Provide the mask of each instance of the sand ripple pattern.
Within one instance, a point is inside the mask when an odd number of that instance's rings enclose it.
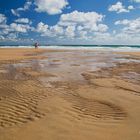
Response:
[[[72,112],[78,113],[78,115],[81,119],[84,118],[92,118],[92,120],[109,121],[118,121],[125,120],[127,116],[127,113],[121,107],[116,105],[109,102],[97,100],[88,99],[80,96],[76,95],[69,94],[69,96],[65,95],[63,96],[64,98],[65,99],[71,103],[72,103]]]
[[[20,86],[19,83],[15,81],[3,80],[1,81],[0,82],[0,128],[13,126],[14,125],[18,125],[26,123],[30,121],[33,121],[40,118],[44,116],[44,115],[42,112],[38,111],[37,107],[39,100],[43,99],[45,96],[41,91],[42,95],[36,88],[35,90],[31,90],[32,85],[33,86],[35,86],[36,83],[32,82],[33,81],[23,82]],[[20,92],[21,91],[23,92]]]

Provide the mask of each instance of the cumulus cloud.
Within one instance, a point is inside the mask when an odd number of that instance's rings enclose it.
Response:
[[[75,28],[76,30],[75,26],[68,26],[65,31],[65,35],[72,38],[75,37]]]
[[[134,6],[130,5],[128,6],[128,10],[132,10],[135,9]]]
[[[137,3],[140,3],[140,0],[130,0]]]
[[[11,9],[12,14],[15,16],[20,17],[20,13],[18,12],[23,11],[29,10],[29,9],[32,4],[32,2],[28,0],[24,5],[25,6],[15,9]]]
[[[62,26],[67,26],[71,25],[69,26],[73,25],[78,26],[78,25],[83,27],[84,28],[85,28],[96,31],[98,30],[98,26],[97,23],[102,21],[104,17],[104,16],[95,12],[88,12],[84,13],[84,12],[73,11],[73,12],[66,14],[62,14],[60,18],[60,20],[58,24]]]
[[[16,9],[11,9],[11,13],[15,16],[19,17],[20,15]]]
[[[104,16],[95,12],[88,12],[84,13],[84,12],[73,11],[73,12],[66,14],[62,14],[60,17],[60,19],[56,25],[52,26],[48,26],[48,25],[41,22],[37,25],[37,32],[39,32],[44,36],[56,36],[58,35],[60,37],[77,38],[85,37],[94,35],[95,32],[106,32],[108,28],[108,26],[102,23]]]
[[[64,33],[64,31],[62,27],[58,25],[53,25],[55,26],[50,27],[50,31],[53,33],[60,34],[58,35],[63,35]]]
[[[119,2],[116,3],[116,4],[109,6],[108,10],[111,11],[113,11],[118,13],[131,12],[129,11],[134,9],[135,8],[131,5],[130,5],[127,7],[126,7],[122,4],[123,3],[119,1]]]
[[[5,24],[5,23],[7,20],[6,16],[4,14],[0,14],[0,24]]]
[[[17,23],[30,24],[33,23],[27,18],[20,18],[14,21]]]
[[[9,27],[9,31],[12,32],[10,31],[17,32],[25,33],[30,29],[32,28],[28,25],[23,24],[11,23]]]
[[[7,18],[4,14],[0,14],[0,34],[2,35],[7,33],[6,29],[8,28],[8,25],[6,24],[7,20]]]
[[[44,22],[40,22],[40,24],[39,22],[35,30],[33,31],[40,33],[42,37],[43,36],[54,37],[58,35],[62,35],[64,30],[63,29],[63,28],[57,25],[51,26],[48,25],[43,23]]]
[[[48,27],[48,25],[43,23],[44,22],[39,22],[41,23],[38,23],[36,30],[38,32],[42,33],[46,33],[48,30],[49,25]]]
[[[124,28],[122,30],[124,31],[122,32],[129,33],[133,34],[140,33],[140,18],[138,18],[134,20],[123,19],[125,20],[119,20],[114,23],[117,25],[124,25]]]
[[[7,35],[7,39],[14,40],[18,38],[16,37],[18,37],[16,33],[10,33]]]
[[[6,38],[4,36],[0,35],[0,40],[4,40]]]
[[[62,11],[68,4],[67,0],[35,0],[34,4],[38,7],[35,9],[37,12],[45,12],[51,15],[59,14],[63,12]]]
[[[115,22],[115,25],[127,25],[130,21],[126,19],[122,20],[119,20]]]
[[[137,19],[131,20],[126,19],[117,21],[115,23],[122,25],[124,25],[124,26],[123,30],[127,31],[125,30],[133,31],[133,33],[139,32],[140,34],[140,18],[135,18]]]
[[[140,18],[138,18],[131,20],[125,19],[116,21],[115,24],[116,25],[120,25],[123,27],[117,32],[119,33],[115,33],[113,38],[114,42],[118,42],[117,41],[121,43],[128,44],[139,44],[140,42],[139,40],[140,36]]]
[[[135,34],[140,34],[140,18],[138,18],[134,20],[127,20],[127,23],[124,24],[124,22],[123,24],[124,20],[120,21],[121,23],[119,24],[126,25],[123,29],[123,32],[128,34],[132,34],[137,35]]]
[[[22,34],[20,33],[24,34],[28,32],[29,31],[33,31],[34,29],[34,28],[30,26],[31,21],[29,19],[25,18],[20,18],[16,20],[12,23],[11,24],[7,24],[7,19],[5,15],[4,14],[0,14],[0,40],[7,39],[14,39],[18,38],[18,35],[19,33]]]
[[[99,14],[95,12],[85,12],[87,13],[83,12],[73,11],[73,12],[66,14],[62,14],[60,18],[60,22],[59,20],[58,25],[63,27],[65,29],[70,29],[68,28],[72,29],[72,35],[74,31],[75,33],[76,38],[80,33],[87,35],[89,35],[89,36],[95,32],[103,32],[107,31],[108,27],[107,25],[103,24],[102,23],[104,16],[104,15]],[[69,35],[70,34],[66,33],[67,34]],[[73,34],[72,36],[74,36]]]
[[[32,3],[31,1],[27,1],[24,5],[24,6],[17,9],[17,11],[25,11],[29,9]]]

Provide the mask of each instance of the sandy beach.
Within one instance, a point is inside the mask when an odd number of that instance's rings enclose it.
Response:
[[[32,49],[0,49],[0,140],[78,140],[140,140],[140,52],[134,52],[112,53],[105,51],[77,50],[62,50]]]

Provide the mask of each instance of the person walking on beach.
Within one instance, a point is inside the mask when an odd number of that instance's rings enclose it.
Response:
[[[34,46],[35,46],[35,49],[37,49],[39,45],[37,42],[36,42]]]

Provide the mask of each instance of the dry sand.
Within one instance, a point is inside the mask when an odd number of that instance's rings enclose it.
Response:
[[[97,69],[92,69],[96,57],[98,57],[98,61],[96,63],[104,62],[111,63],[108,57],[108,54],[104,56],[102,52],[94,56],[91,55],[96,52],[78,51],[56,51],[25,49],[0,49],[0,140],[77,140],[140,140],[140,63],[138,62],[123,63],[115,62],[116,66],[112,67]],[[128,58],[124,55],[120,57],[135,60],[135,53]],[[140,53],[136,53],[137,60],[140,60]]]

